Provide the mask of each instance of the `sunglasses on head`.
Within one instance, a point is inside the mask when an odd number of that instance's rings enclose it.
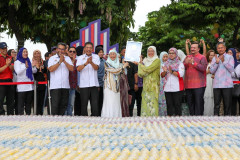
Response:
[[[76,51],[71,51],[71,50],[68,52],[72,53],[76,53]]]

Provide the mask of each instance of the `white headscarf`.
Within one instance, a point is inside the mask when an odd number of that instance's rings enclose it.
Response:
[[[161,65],[162,67],[164,63],[163,61],[163,57],[164,55],[168,55],[169,54],[165,51],[164,51],[160,53],[160,57]]]
[[[113,62],[113,59],[112,61],[109,55],[108,57],[108,58],[106,62],[111,65],[111,66],[115,68],[119,68],[120,66],[120,64],[117,52],[115,49],[111,49],[113,50],[110,50],[109,54],[111,53],[115,53],[116,54],[116,58]]]
[[[178,50],[178,57],[179,57],[181,62],[183,62],[185,60],[186,56],[182,50],[178,49],[177,52]]]
[[[150,46],[149,48],[148,46],[148,51],[150,48],[154,50],[154,56],[153,57],[149,57],[147,53],[147,58],[144,58],[143,62],[145,66],[150,66],[153,62],[154,60],[158,58],[156,48],[155,46]]]

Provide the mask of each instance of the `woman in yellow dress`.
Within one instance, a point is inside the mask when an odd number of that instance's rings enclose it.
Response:
[[[141,116],[158,116],[158,99],[159,95],[160,77],[160,60],[157,55],[156,47],[152,46],[150,46],[147,51],[147,59],[146,57],[143,61],[143,63],[139,63],[138,68],[138,76],[142,78],[143,78],[143,82],[142,101]]]

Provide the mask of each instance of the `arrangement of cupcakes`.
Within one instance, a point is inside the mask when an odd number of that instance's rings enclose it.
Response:
[[[134,160],[157,159],[167,160],[168,159],[175,160],[177,159],[186,160],[190,159],[195,160],[207,160],[213,159],[217,160],[228,159],[240,160],[240,118],[236,117],[145,117],[119,118],[82,117],[48,116],[0,116],[0,159],[14,160],[15,159],[31,159],[42,160],[51,159],[58,160],[62,159],[67,160],[78,159],[94,160],[92,159],[103,160],[108,160],[112,159],[121,160],[130,159]]]

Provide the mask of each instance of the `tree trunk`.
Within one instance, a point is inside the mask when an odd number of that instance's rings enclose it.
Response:
[[[234,30],[232,42],[232,46],[234,47],[238,47],[237,46],[238,39],[237,38],[240,26],[240,23],[239,23],[235,26]]]
[[[12,32],[15,33],[18,43],[18,50],[24,46],[24,38],[22,34],[21,33],[19,26],[16,25],[15,20],[15,15],[16,11],[14,6],[13,5],[9,6],[8,11],[8,16],[9,28],[14,31]]]

